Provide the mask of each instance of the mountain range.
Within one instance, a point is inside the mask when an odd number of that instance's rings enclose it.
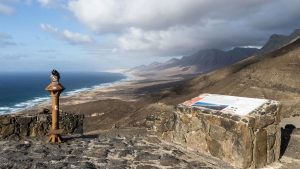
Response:
[[[140,75],[147,75],[151,74],[154,75],[158,73],[160,74],[164,74],[167,76],[190,75],[195,75],[201,73],[205,73],[213,71],[233,64],[237,62],[245,59],[254,55],[262,55],[270,52],[285,46],[297,40],[300,36],[300,29],[294,30],[294,32],[287,36],[283,35],[273,34],[266,43],[261,49],[253,48],[242,48],[236,47],[231,50],[225,51],[218,49],[211,49],[201,50],[193,54],[188,56],[184,56],[180,59],[174,58],[164,63],[155,62],[151,64],[147,65],[142,65],[134,68],[129,71],[136,73]]]
[[[166,91],[162,92],[160,98],[164,98],[160,101],[170,104],[177,104],[203,93],[209,93],[231,95],[258,98],[270,99],[280,101],[282,105],[282,113],[283,117],[300,116],[300,39],[295,39],[292,41],[288,41],[288,44],[284,44],[283,46],[268,53],[253,56],[221,69],[216,70],[205,74],[201,74],[196,76],[190,80],[187,80],[179,85]]]

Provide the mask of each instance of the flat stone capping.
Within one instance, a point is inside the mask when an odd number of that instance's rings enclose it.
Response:
[[[41,113],[23,114],[18,114],[4,115],[0,116],[0,140],[7,139],[21,139],[27,137],[31,137],[44,136],[49,134],[49,130],[51,127],[51,119],[52,117],[50,112],[47,110]],[[83,122],[84,116],[82,115],[70,113],[62,112],[64,113],[60,113],[60,124],[59,122],[60,127],[63,131],[62,135],[71,134],[83,134]]]
[[[160,133],[162,137],[170,141],[180,144],[185,147],[203,153],[207,153],[215,157],[219,158],[237,168],[258,168],[274,162],[278,160],[280,155],[281,133],[279,125],[280,119],[280,105],[278,101],[260,99],[255,103],[253,102],[254,105],[258,105],[258,108],[252,105],[252,110],[249,109],[249,105],[245,104],[248,112],[240,114],[229,111],[223,111],[231,107],[230,109],[235,110],[234,105],[235,103],[226,105],[220,108],[211,105],[202,107],[206,102],[201,103],[200,106],[193,106],[197,101],[194,97],[194,101],[186,102],[182,104],[178,105],[173,117],[168,120],[164,125],[169,127]],[[241,105],[243,99],[248,100],[248,98],[237,97],[235,101],[239,100]],[[242,106],[238,108],[243,113]],[[255,99],[249,99],[255,102]],[[219,96],[225,97],[227,96],[218,95]]]

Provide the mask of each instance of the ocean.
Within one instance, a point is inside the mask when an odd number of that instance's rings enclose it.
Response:
[[[0,114],[7,114],[11,112],[15,112],[27,108],[34,106],[42,102],[46,101],[50,99],[49,93],[45,90],[46,86],[50,83],[50,72],[36,73],[0,73]],[[105,86],[125,80],[127,77],[126,75],[118,73],[96,72],[61,72],[61,77],[60,81],[62,85],[66,88],[62,95],[62,96],[71,95],[83,91],[92,89],[101,86]]]

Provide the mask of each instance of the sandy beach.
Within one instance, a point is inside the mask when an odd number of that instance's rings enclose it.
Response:
[[[138,73],[131,72],[126,74],[129,78],[111,84],[93,88],[89,90],[86,90],[66,96],[62,96],[60,100],[60,107],[61,111],[84,114],[85,116],[85,132],[102,129],[109,129],[116,126],[124,126],[133,125],[132,122],[141,121],[148,115],[149,111],[144,111],[157,102],[156,94],[158,94],[161,90],[173,87],[180,83],[184,78],[181,76],[163,76],[159,74],[153,75],[138,74]],[[15,113],[37,113],[51,108],[51,103],[50,100],[22,110]],[[139,114],[132,118],[131,117],[131,122],[125,120],[129,117],[134,114]]]

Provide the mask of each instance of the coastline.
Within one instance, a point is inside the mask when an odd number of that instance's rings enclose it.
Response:
[[[116,100],[123,101],[131,103],[138,101],[142,98],[146,97],[154,92],[159,91],[163,88],[170,87],[170,85],[184,79],[179,76],[175,78],[171,76],[163,76],[158,73],[155,77],[150,75],[140,74],[138,72],[130,71],[121,71],[120,73],[124,74],[127,77],[122,80],[110,83],[106,83],[87,88],[80,89],[63,94],[60,98],[60,108],[64,111],[70,111],[70,109],[76,113],[80,109],[80,113],[89,114],[91,113],[86,106],[82,106],[80,105],[99,101],[103,101]],[[27,108],[21,109],[17,111],[9,113],[10,114],[17,114],[38,112],[42,112],[44,108],[50,109],[51,107],[50,97],[48,97],[47,100],[34,105]],[[72,109],[76,104],[77,109]],[[98,105],[98,103],[92,106]]]
[[[148,78],[146,78],[138,75],[133,72],[126,72],[123,71],[119,72],[112,72],[115,73],[119,73],[124,74],[125,78],[118,81],[108,83],[104,83],[97,85],[92,86],[88,88],[82,88],[67,92],[62,94],[60,98],[60,103],[61,107],[80,104],[90,102],[101,100],[112,99],[116,99],[130,101],[135,101],[136,98],[131,89],[138,83]],[[50,108],[51,104],[51,100],[50,96],[48,97],[33,99],[21,103],[29,103],[34,105],[25,108],[21,108],[1,115],[17,114],[37,112],[41,111],[45,108]],[[36,102],[33,100],[42,100]]]
[[[98,85],[94,85],[90,87],[85,87],[69,91],[62,93],[61,99],[65,100],[69,100],[69,99],[81,94],[84,93],[97,91],[104,90],[107,88],[109,88],[120,85],[124,83],[128,83],[129,81],[133,81],[137,79],[135,76],[125,72],[106,72],[109,73],[118,73],[122,74],[126,77],[122,79],[117,81],[99,84]],[[16,108],[6,107],[3,108],[10,109],[11,111],[3,113],[0,114],[2,115],[17,114],[27,112],[35,111],[39,110],[43,107],[48,107],[51,103],[50,104],[51,100],[50,94],[49,96],[43,97],[37,97],[18,103],[13,107],[17,107]]]
[[[90,87],[74,88],[69,91],[64,91],[60,97],[61,101],[61,108],[68,105],[74,105],[101,100],[110,99],[117,99],[125,101],[135,101],[142,96],[143,97],[158,91],[163,88],[174,86],[176,82],[193,77],[196,74],[189,72],[182,72],[181,68],[180,67],[172,69],[166,72],[154,71],[142,71],[131,69],[132,70],[125,69],[105,71],[100,73],[117,73],[122,74],[125,78],[112,82],[105,83],[101,83],[98,85],[94,85]],[[0,110],[1,115],[29,112],[36,111],[40,111],[44,108],[50,108],[50,95],[45,95],[40,97],[36,97],[22,102],[16,103],[15,105],[8,107],[3,107],[10,111]],[[64,87],[68,89],[68,85]],[[45,89],[39,89],[40,91]]]
[[[126,71],[122,72],[128,77],[115,82],[98,85],[93,88],[89,88],[85,90],[78,90],[68,95],[63,95],[60,99],[60,111],[65,112],[84,115],[84,119],[83,128],[86,133],[93,131],[104,130],[115,128],[130,126],[134,126],[136,127],[143,126],[143,120],[152,112],[160,111],[165,108],[168,111],[173,110],[173,102],[168,107],[163,103],[157,103],[161,98],[161,92],[168,90],[181,83],[188,78],[183,74],[174,76],[174,75],[165,74],[160,72],[151,72]],[[42,112],[46,109],[51,110],[51,100],[49,95],[48,100],[19,111],[10,113],[14,115],[25,115],[34,114]],[[175,101],[174,105],[177,104]]]

